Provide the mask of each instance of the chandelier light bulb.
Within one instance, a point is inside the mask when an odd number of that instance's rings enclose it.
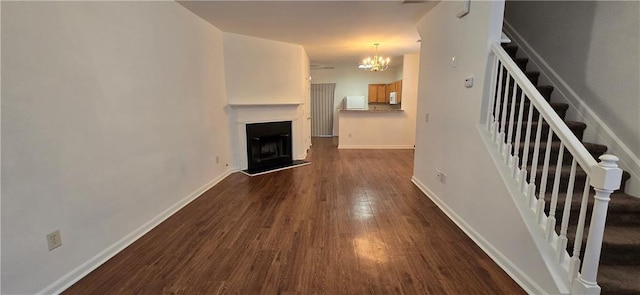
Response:
[[[359,67],[364,69],[366,70],[376,72],[384,71],[387,69],[390,62],[390,58],[387,57],[386,59],[383,57],[378,55],[378,49],[379,43],[375,43],[374,45],[376,48],[375,54],[373,58],[369,57],[363,60],[363,64]]]

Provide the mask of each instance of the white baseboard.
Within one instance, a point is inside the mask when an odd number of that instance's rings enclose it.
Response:
[[[414,149],[414,145],[340,145],[339,144],[338,149]]]
[[[447,215],[466,235],[470,238],[499,266],[520,286],[529,294],[545,294],[547,292],[525,273],[514,264],[488,241],[476,231],[444,203],[440,201],[438,196],[413,175],[411,181]]]
[[[635,196],[640,197],[640,158],[630,149],[578,95],[560,76],[505,19],[503,28],[510,36],[512,41],[529,57],[530,61],[552,85],[554,88],[554,96],[559,98],[570,105],[572,109],[588,127],[585,131],[585,138],[590,141],[605,145],[609,148],[608,153],[614,154],[620,159],[619,164],[620,168],[630,173],[632,178],[627,182],[626,192]],[[595,128],[592,126],[599,126],[599,131],[594,133]],[[578,110],[584,110],[580,113]]]
[[[232,169],[228,169],[220,175],[173,205],[132,232],[117,242],[108,247],[87,261],[37,293],[38,294],[59,294],[87,275],[94,270],[151,230],[211,188],[235,171]]]

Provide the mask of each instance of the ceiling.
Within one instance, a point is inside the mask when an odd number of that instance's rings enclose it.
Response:
[[[380,43],[379,49],[380,55],[392,57],[392,67],[403,54],[419,52],[418,34],[416,30],[416,24],[423,15],[437,3],[437,1],[416,1],[412,0],[376,1],[367,0],[353,1],[312,1],[300,0],[298,1],[178,1],[180,4],[223,31],[302,45],[310,58],[312,66],[318,67],[346,65],[356,65],[365,57],[372,56],[375,50],[373,43]]]

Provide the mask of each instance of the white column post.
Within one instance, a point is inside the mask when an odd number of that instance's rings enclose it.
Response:
[[[597,284],[597,275],[607,212],[608,204],[612,192],[620,187],[622,172],[617,165],[618,157],[611,155],[603,155],[598,158],[602,161],[597,165],[592,167],[592,172],[590,184],[596,191],[588,237],[586,244],[583,263],[580,274],[573,282],[572,287],[572,294],[580,294],[595,295],[600,294],[600,288]]]

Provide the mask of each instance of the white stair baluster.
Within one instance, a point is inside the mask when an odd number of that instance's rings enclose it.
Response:
[[[519,174],[519,154],[520,146],[522,131],[524,106],[525,102],[524,90],[521,95],[517,121],[517,127],[515,139],[514,138],[515,145],[513,154],[514,154],[512,162],[513,170],[513,176],[516,180],[520,181]]]
[[[503,152],[505,159],[505,164],[511,168],[512,162],[512,152],[513,132],[515,128],[514,123],[515,125],[515,106],[516,104],[518,84],[514,81],[514,85],[511,91],[511,106],[509,114],[509,121],[508,125],[509,127],[505,149]]]
[[[498,87],[497,81],[498,79],[498,72],[499,59],[494,56],[495,60],[493,64],[491,78],[491,84],[488,107],[487,113],[486,124],[487,131],[492,131],[492,125],[494,121],[494,106],[496,95],[496,87]]]
[[[505,71],[504,67],[501,62],[499,69],[499,80],[496,99],[495,116],[494,120],[493,133],[493,138],[496,143],[500,144],[500,118],[503,116],[502,107],[504,104],[503,90],[504,75]]]
[[[531,173],[528,187],[527,188],[527,194],[533,203],[535,196],[536,185],[535,183],[538,163],[542,127],[542,116],[539,112],[537,123],[536,135],[535,139],[534,148],[534,152],[531,164]]]
[[[511,77],[508,72],[505,87],[505,92],[502,99],[503,101],[502,111],[500,117],[501,117],[500,126],[500,137],[499,135],[500,152],[504,154],[505,146],[506,148],[505,139],[505,135],[506,136],[505,132],[507,115],[508,97],[508,91],[506,91],[508,88],[509,83],[511,79]]]
[[[542,218],[545,214],[544,210],[545,206],[545,197],[548,178],[549,163],[550,159],[551,146],[553,135],[553,131],[549,128],[547,138],[545,154],[544,163],[542,172],[541,177],[540,191],[538,197],[538,203],[537,209],[538,219],[538,223],[542,223]]]
[[[571,207],[575,180],[576,168],[577,163],[574,157],[571,165],[570,176],[565,199],[562,218],[561,225],[558,242],[556,248],[559,262],[563,263],[562,259],[566,253],[567,241],[568,243],[567,234]]]
[[[589,184],[590,180],[587,175],[583,192],[580,208],[579,216],[574,241],[573,254],[570,259],[568,273],[570,282],[571,281],[578,277],[578,272],[580,265],[580,254],[581,250],[584,231],[589,194],[590,186]]]
[[[559,189],[560,180],[562,172],[562,161],[564,150],[564,146],[562,142],[560,144],[559,152],[554,179],[553,187],[551,196],[551,200],[549,214],[546,225],[547,241],[551,243],[553,236],[555,232],[556,220],[555,214],[556,215],[557,204]]]
[[[527,168],[531,137],[531,129],[533,112],[534,108],[532,104],[530,104],[529,109],[527,120],[527,126],[524,140],[523,159],[521,165],[521,175],[520,177],[522,186],[521,191],[526,194],[528,185],[527,181]],[[526,100],[526,96],[525,97]]]

